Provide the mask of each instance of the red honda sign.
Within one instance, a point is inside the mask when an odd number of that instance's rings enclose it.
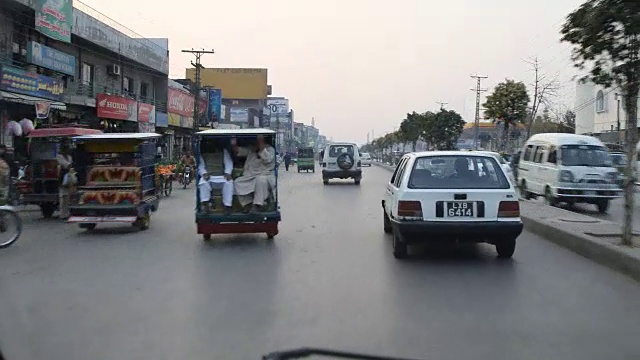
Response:
[[[155,106],[153,105],[148,104],[144,103],[138,103],[138,122],[149,123],[155,123]]]
[[[127,98],[113,95],[103,94],[98,94],[97,99],[97,116],[100,118],[115,119],[120,120],[137,121],[138,114],[137,101]]]

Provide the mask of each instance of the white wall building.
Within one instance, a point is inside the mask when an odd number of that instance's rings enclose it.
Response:
[[[594,134],[610,132],[617,130],[618,110],[619,104],[619,112],[620,126],[621,130],[626,129],[627,116],[625,110],[624,101],[620,89],[613,87],[609,88],[605,88],[587,81],[580,80],[576,86],[576,101],[575,105],[576,121],[576,134]]]

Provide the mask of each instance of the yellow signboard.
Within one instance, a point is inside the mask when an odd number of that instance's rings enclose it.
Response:
[[[204,87],[213,87],[222,90],[222,97],[226,99],[240,99],[255,100],[267,98],[269,92],[267,82],[268,82],[267,69],[235,68],[205,68],[201,70],[201,85]],[[195,69],[191,68],[186,70],[186,77],[194,82],[195,78]]]
[[[175,126],[180,127],[181,125],[181,116],[178,114],[172,113],[168,113],[168,124],[172,126]]]

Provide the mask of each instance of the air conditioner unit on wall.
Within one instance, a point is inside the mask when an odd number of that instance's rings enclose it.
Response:
[[[111,64],[110,66],[109,64],[107,71],[109,75],[117,76],[121,75],[121,69],[120,65],[116,64]]]

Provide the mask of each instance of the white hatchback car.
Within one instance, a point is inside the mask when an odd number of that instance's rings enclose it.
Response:
[[[499,257],[510,258],[515,251],[516,239],[523,230],[518,199],[514,186],[507,178],[506,173],[493,155],[480,152],[437,151],[433,152],[411,153],[403,156],[387,186],[386,193],[382,201],[383,213],[383,228],[386,233],[393,233],[393,253],[396,258],[403,258],[407,256],[409,244],[430,241],[455,241],[494,244]]]
[[[371,167],[372,165],[372,159],[370,154],[368,153],[362,153],[360,154],[361,164],[363,166],[367,166]]]

